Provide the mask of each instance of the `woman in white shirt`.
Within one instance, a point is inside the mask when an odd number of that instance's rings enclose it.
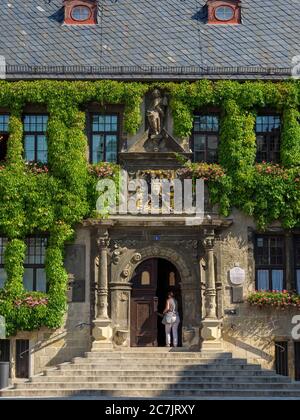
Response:
[[[172,330],[173,340],[173,347],[178,347],[178,328],[180,323],[180,319],[178,311],[178,303],[174,296],[174,294],[171,290],[168,294],[168,296],[165,309],[163,313],[165,315],[167,314],[172,315],[172,321],[174,322],[169,323],[165,323],[166,337],[166,345],[167,347],[171,347],[171,332]]]

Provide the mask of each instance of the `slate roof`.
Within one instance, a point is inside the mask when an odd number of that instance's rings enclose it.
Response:
[[[90,78],[108,77],[117,78],[199,78],[203,77],[220,78],[283,78],[289,75],[293,56],[300,54],[300,0],[242,0],[242,25],[207,25],[203,17],[202,8],[206,0],[99,0],[99,21],[97,26],[67,26],[62,24],[63,17],[62,0],[0,0],[1,11],[0,30],[0,55],[5,56],[9,78],[65,77]],[[58,68],[57,66],[78,66],[76,67]]]

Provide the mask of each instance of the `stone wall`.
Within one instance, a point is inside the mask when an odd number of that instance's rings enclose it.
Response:
[[[217,280],[221,281],[223,286],[223,303],[225,313],[223,327],[223,336],[225,349],[233,352],[235,356],[245,358],[250,362],[259,363],[264,367],[270,369],[274,368],[275,346],[275,341],[289,341],[289,353],[290,375],[294,378],[294,361],[292,333],[292,317],[297,314],[296,308],[283,311],[278,309],[260,309],[249,306],[245,301],[248,295],[255,290],[255,266],[253,248],[253,239],[249,234],[255,226],[251,218],[247,218],[236,210],[232,215],[234,222],[228,231],[224,231],[216,245],[217,263]],[[232,298],[233,289],[229,277],[229,271],[236,264],[246,270],[246,279],[243,289],[243,297],[244,303],[233,303]],[[236,315],[227,315],[230,310],[236,311]]]

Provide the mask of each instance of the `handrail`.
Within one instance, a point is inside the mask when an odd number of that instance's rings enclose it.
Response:
[[[77,325],[73,329],[69,331],[65,331],[56,335],[52,337],[51,336],[51,340],[55,341],[55,338],[56,339],[63,335],[66,336],[67,336],[78,328],[81,330],[85,327],[89,327],[92,325],[88,323],[81,323]],[[40,349],[43,343],[47,341],[46,339],[35,344],[36,345],[26,350],[20,354],[20,358],[23,359],[23,356],[27,353],[33,353],[37,350],[35,349]]]

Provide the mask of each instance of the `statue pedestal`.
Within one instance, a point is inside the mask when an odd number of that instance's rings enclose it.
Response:
[[[112,327],[111,324],[111,320],[107,319],[97,319],[94,321],[94,325],[92,333],[94,340],[93,344],[92,345],[92,351],[96,351],[108,349],[112,349],[113,347],[112,341],[113,333]]]
[[[222,324],[222,321],[217,319],[206,319],[202,321],[202,328],[201,335],[203,340],[201,348],[202,351],[210,350],[219,351],[223,351],[222,338],[222,332],[221,328]]]

